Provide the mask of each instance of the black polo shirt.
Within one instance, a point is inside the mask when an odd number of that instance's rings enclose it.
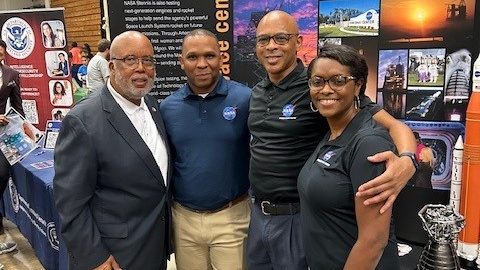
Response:
[[[311,269],[342,269],[354,244],[357,240],[358,228],[356,220],[354,199],[355,193],[360,185],[381,174],[385,169],[385,165],[381,163],[370,163],[366,158],[370,155],[383,151],[394,150],[394,146],[388,132],[374,121],[371,116],[366,110],[362,110],[351,121],[340,136],[329,142],[330,131],[325,137],[305,164],[299,175],[298,184],[301,206],[301,219],[303,238],[307,261]],[[379,263],[377,269],[399,269],[397,248],[392,222],[390,226],[390,238]]]
[[[307,71],[301,60],[297,59],[297,67],[276,86],[267,78],[258,83],[253,89],[250,104],[250,112],[248,120],[248,124],[252,137],[251,141],[250,178],[252,190],[257,198],[274,202],[298,202],[297,181],[298,174],[305,162],[328,130],[327,121],[317,112],[313,112],[310,107],[310,97],[308,85]],[[381,108],[366,97],[361,100],[372,114],[378,112]]]

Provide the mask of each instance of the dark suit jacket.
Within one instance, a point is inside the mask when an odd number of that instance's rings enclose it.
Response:
[[[7,99],[10,98],[10,103],[13,108],[23,115],[24,115],[22,106],[22,102],[20,94],[19,72],[5,65],[0,65],[1,70],[2,68],[2,78],[3,82],[0,89],[0,114],[4,114],[5,112]]]
[[[64,76],[67,76],[69,74],[68,63],[67,61],[63,62],[59,62],[58,70],[62,72]]]
[[[166,268],[166,259],[168,251],[170,213],[168,193],[160,171],[152,154],[126,115],[105,86],[102,90],[94,93],[76,105],[64,118],[55,149],[55,165],[54,192],[55,201],[60,217],[62,234],[69,252],[69,261],[70,269],[91,269],[101,264],[112,254],[123,269],[157,270]],[[156,101],[148,96],[145,99],[162,138],[166,141],[166,134]],[[168,180],[172,172],[169,153],[169,161]]]

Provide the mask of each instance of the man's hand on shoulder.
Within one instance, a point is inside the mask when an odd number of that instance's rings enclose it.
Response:
[[[411,178],[415,172],[415,167],[410,158],[406,156],[399,157],[391,151],[384,152],[368,157],[369,161],[374,163],[385,162],[386,166],[386,171],[382,174],[360,186],[356,195],[358,197],[368,197],[364,202],[365,205],[375,204],[376,203],[385,202],[383,206],[380,210],[380,213],[383,213],[392,206],[399,193]]]
[[[97,267],[92,270],[122,270],[119,265],[115,260],[113,256],[111,254],[106,261]]]

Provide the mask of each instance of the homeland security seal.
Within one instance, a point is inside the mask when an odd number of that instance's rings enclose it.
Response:
[[[17,59],[24,59],[30,55],[34,49],[35,41],[33,30],[27,22],[21,18],[17,17],[12,17],[5,22],[2,27],[1,32],[2,39],[7,43],[7,52],[13,57]]]

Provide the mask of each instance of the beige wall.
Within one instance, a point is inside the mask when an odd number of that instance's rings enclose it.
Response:
[[[96,51],[96,45],[99,39],[101,39],[101,9],[100,0],[50,0],[50,5],[52,8],[57,7],[65,7],[65,22],[69,49],[71,43],[75,40],[80,46],[87,42],[91,47],[93,51]]]

